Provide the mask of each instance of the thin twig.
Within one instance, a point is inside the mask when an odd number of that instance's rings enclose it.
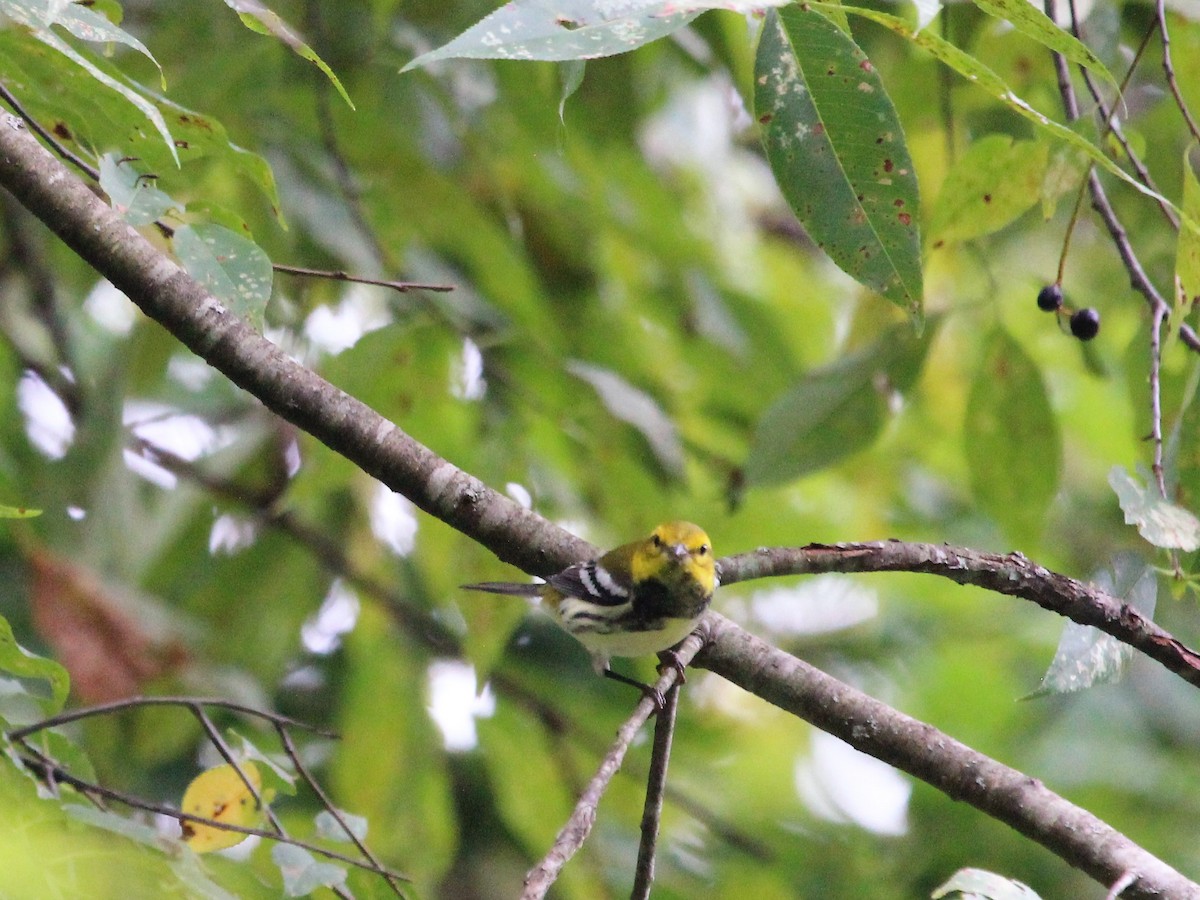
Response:
[[[1170,39],[1165,8],[1165,0],[1156,0],[1155,12],[1161,37],[1162,51],[1162,63],[1168,87],[1194,141],[1200,141],[1200,126],[1192,115],[1187,104],[1180,91],[1173,66],[1170,45]]]
[[[145,706],[178,706],[189,707],[194,705],[218,707],[268,721],[302,729],[329,739],[339,739],[336,733],[283,715],[255,708],[223,699],[182,696],[156,696],[152,697],[133,697],[64,712],[32,724],[7,732],[7,736],[14,741],[39,731],[97,715],[102,715],[121,710]]]
[[[322,856],[368,871],[374,871],[373,867],[360,860],[303,840],[291,837],[282,837],[272,831],[215,820],[185,812],[165,805],[156,803],[87,781],[72,774],[57,763],[50,763],[54,779],[86,794],[93,794],[135,809],[166,816],[178,821],[204,825],[221,830],[256,836],[296,846]],[[16,741],[24,750],[29,751],[34,758],[21,760],[36,774],[42,775],[47,763],[37,758],[41,755],[27,747],[23,741]],[[405,881],[412,880],[403,874],[388,871],[392,877]]]
[[[1150,349],[1149,384],[1151,407],[1151,431],[1150,436],[1153,446],[1153,456],[1152,469],[1161,498],[1168,499],[1164,473],[1161,392],[1161,331],[1168,312],[1166,305],[1153,308],[1150,335]]]
[[[1119,142],[1139,181],[1154,192],[1157,205],[1173,229],[1178,230],[1179,226],[1178,216],[1162,196],[1148,169],[1130,144],[1116,116],[1116,103],[1110,108],[1106,103],[1092,74],[1086,67],[1079,66],[1080,74],[1097,108],[1101,121],[1100,134],[1101,138],[1111,133]],[[1121,99],[1157,27],[1156,22],[1147,31],[1127,70],[1117,91],[1117,99]],[[1075,37],[1082,40],[1075,0],[1067,0],[1072,22],[1072,31]]]
[[[359,851],[373,866],[375,872],[384,877],[387,882],[397,896],[404,896],[392,873],[388,870],[359,837],[346,821],[341,811],[332,801],[316,779],[309,772],[305,766],[286,726],[276,723],[275,727],[285,751],[299,775],[313,791],[326,809],[343,830],[346,835]]]
[[[236,757],[202,707],[196,704],[188,704],[187,708],[198,719],[208,738],[227,764],[233,768],[244,786],[252,796],[257,807],[274,829],[278,836],[284,838],[289,837],[274,811],[264,799],[259,789],[246,774]]]
[[[664,799],[669,761],[678,708],[680,685],[677,681],[670,689],[663,694],[664,702],[663,708],[656,718],[650,769],[648,777],[641,828],[641,835],[631,900],[648,900],[655,875],[655,857]]]
[[[73,165],[94,181],[99,182],[99,171],[91,166],[66,148],[32,116],[25,110],[13,94],[9,91],[4,83],[0,80],[0,98],[44,141],[62,158]]]
[[[649,696],[645,696],[619,730],[615,741],[578,801],[571,815],[560,831],[553,845],[542,859],[526,876],[521,900],[541,900],[553,884],[564,866],[585,842],[594,824],[599,802],[612,778],[620,768],[625,755],[636,734],[654,711],[654,700]],[[705,643],[706,637],[699,629],[683,641],[675,651],[681,666],[686,666]],[[653,687],[661,693],[669,691],[676,682],[679,673],[672,667],[667,667]]]
[[[403,293],[415,290],[438,292],[449,292],[455,289],[454,285],[436,284],[380,279],[353,275],[341,270],[322,270],[278,264],[272,264],[273,269],[282,273],[385,287]]]

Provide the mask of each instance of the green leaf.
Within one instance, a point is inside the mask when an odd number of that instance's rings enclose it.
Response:
[[[155,187],[153,179],[135,167],[132,160],[121,160],[116,153],[108,153],[100,158],[100,185],[107,195],[113,208],[125,221],[136,227],[151,224],[177,205],[171,197]]]
[[[849,275],[904,309],[914,319],[921,317],[922,287],[919,229],[919,196],[916,176],[896,111],[871,63],[853,40],[820,13],[794,6],[767,15],[756,57],[755,108],[768,158],[785,198],[814,241]]]
[[[966,241],[1000,230],[1037,203],[1048,162],[1048,146],[1045,142],[1015,141],[1010,135],[994,134],[977,139],[956,163],[945,179],[932,212],[928,238],[934,247],[952,241]]]
[[[271,858],[279,868],[283,877],[285,894],[290,897],[302,897],[321,887],[332,887],[344,884],[347,874],[346,869],[332,863],[318,861],[308,850],[285,843],[277,843],[272,847]]]
[[[403,67],[402,72],[442,59],[455,58],[534,60],[550,61],[583,60],[624,53],[669,34],[692,21],[700,11],[681,11],[669,0],[637,0],[605,6],[590,0],[516,0],[506,4],[443,46],[416,58]]]
[[[1096,684],[1113,683],[1122,677],[1133,655],[1133,647],[1093,627],[1067,621],[1054,657],[1039,687],[1029,697],[1082,691]],[[1121,599],[1148,619],[1153,620],[1157,597],[1157,579],[1154,570],[1142,564],[1130,562],[1128,558],[1118,557],[1114,575],[1104,571],[1096,580],[1101,589]]]
[[[1200,549],[1200,519],[1187,510],[1164,499],[1147,476],[1145,485],[1120,466],[1114,466],[1110,471],[1108,481],[1117,496],[1127,524],[1134,524],[1143,538],[1154,546],[1166,549],[1176,549],[1188,552]]]
[[[1020,32],[1058,53],[1077,65],[1092,69],[1116,87],[1117,82],[1102,61],[1082,42],[1059,27],[1039,9],[1026,0],[973,0],[976,6],[988,14],[1008,21]]]
[[[327,77],[350,108],[355,109],[354,104],[338,77],[328,65],[279,15],[255,0],[225,0],[226,4],[238,14],[240,19],[245,26],[256,33],[275,37],[297,55],[315,65]]]
[[[965,868],[959,870],[930,895],[937,900],[951,893],[960,893],[964,900],[1040,900],[1039,895],[1025,884],[988,871],[972,868]]]
[[[591,385],[612,415],[636,428],[645,438],[657,460],[666,471],[677,477],[682,476],[684,459],[682,445],[674,422],[652,396],[632,385],[611,370],[577,361],[567,363],[567,371]]]
[[[16,507],[0,505],[0,518],[25,519],[42,515],[42,510],[25,507]]]
[[[159,71],[162,84],[165,89],[165,80],[161,66],[147,48],[136,38],[93,9],[76,2],[52,2],[48,0],[6,0],[0,7],[0,13],[6,14],[28,26],[35,31],[45,31],[54,25],[60,25],[73,35],[83,40],[100,43],[119,43],[133,48],[151,61]]]
[[[61,710],[67,698],[70,682],[67,670],[56,661],[30,653],[19,645],[7,620],[0,616],[0,671],[20,678],[48,682],[49,696],[29,692],[29,696],[34,700],[47,716],[55,714]]]
[[[1172,202],[1127,173],[1099,148],[1069,128],[1053,120],[1016,95],[999,76],[979,60],[928,30],[917,32],[903,19],[870,9],[810,0],[808,6],[823,10],[840,10],[869,19],[887,28],[926,51],[1000,102],[1031,122],[1046,134],[1081,151],[1095,164],[1145,195],[1176,209]],[[1193,229],[1200,229],[1200,224],[1190,216],[1184,219]]]
[[[266,305],[270,298],[273,274],[269,258],[255,243],[221,226],[201,224],[184,226],[176,230],[173,242],[174,251],[190,275],[237,314],[246,319],[259,331],[263,329]]]
[[[1188,228],[1180,228],[1177,240],[1175,267],[1175,300],[1167,320],[1166,339],[1164,350],[1170,347],[1178,336],[1179,328],[1200,302],[1200,233]],[[1194,142],[1185,152],[1182,161],[1183,188],[1182,193],[1182,210],[1187,217],[1200,222],[1200,182],[1191,161],[1192,153],[1198,149]]]
[[[34,29],[33,33],[40,41],[60,53],[90,74],[92,78],[119,94],[138,109],[154,125],[176,165],[181,164],[175,145],[175,140],[158,108],[136,90],[104,72],[89,60],[81,55],[50,31]]]
[[[1024,541],[1040,532],[1046,510],[1057,491],[1062,463],[1062,445],[1058,421],[1051,408],[1039,370],[1017,342],[999,327],[989,339],[969,395],[964,428],[965,451],[973,493],[984,510],[1001,525],[1010,540]]]
[[[890,329],[881,340],[867,348],[808,375],[772,404],[759,422],[745,469],[746,484],[757,485],[784,482],[830,465],[872,444],[887,421],[893,393],[907,390],[916,380],[936,328],[933,320],[919,337],[908,324]]]

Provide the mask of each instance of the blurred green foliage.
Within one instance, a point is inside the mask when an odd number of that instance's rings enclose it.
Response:
[[[677,516],[705,524],[720,555],[764,545],[897,537],[1014,551],[1086,581],[1124,552],[1165,563],[1122,519],[1107,473],[1149,461],[1148,316],[1105,232],[1087,216],[1073,234],[1063,282],[1068,306],[1099,308],[1104,327],[1087,352],[1034,303],[1039,288],[1053,279],[1083,166],[1077,156],[889,31],[856,17],[852,30],[895,106],[938,239],[923,251],[925,334],[916,338],[903,311],[849,280],[804,236],[775,185],[752,118],[754,40],[742,15],[706,12],[680,35],[594,62],[558,117],[563,75],[554,63],[447,60],[400,75],[401,67],[491,13],[493,3],[297,0],[271,5],[339,77],[353,110],[320,70],[271,37],[248,31],[224,3],[125,3],[123,24],[163,66],[181,168],[137,109],[64,64],[20,28],[0,26],[0,82],[78,154],[133,156],[183,208],[172,225],[218,222],[250,237],[276,263],[454,285],[453,293],[394,291],[276,274],[264,332],[444,457],[604,547]],[[581,648],[517,601],[461,594],[460,583],[515,575],[466,538],[408,508],[332,452],[268,416],[258,403],[201,365],[5,197],[1,199],[0,502],[45,512],[0,528],[1,611],[24,646],[55,657],[72,671],[75,704],[109,698],[119,674],[142,690],[227,696],[338,729],[341,742],[312,744],[314,769],[342,807],[369,818],[368,841],[390,866],[414,876],[413,897],[509,897],[552,838],[633,698],[593,675]],[[722,591],[716,607],[783,647],[1064,793],[1185,872],[1200,873],[1194,763],[1200,708],[1187,685],[1139,659],[1123,684],[1022,703],[1052,659],[1063,623],[1032,605],[924,577],[875,575],[785,585],[739,585]],[[825,763],[809,727],[699,672],[684,691],[655,897],[925,897],[961,866],[1017,877],[1046,897],[1080,896],[1095,886],[1025,838],[916,783],[888,829],[851,810],[844,768]],[[119,849],[53,810],[0,759],[6,824],[34,842],[19,875],[71,894],[68,861],[89,854],[89,897],[165,896],[181,865],[137,844]],[[71,729],[106,784],[162,802],[177,802],[204,740],[192,721],[158,711],[127,713]],[[638,746],[601,807],[597,831],[559,884],[559,897],[624,897],[631,880],[648,746]],[[1061,119],[1053,71],[1044,48],[972,7],[953,6],[931,27],[985,63],[1034,108]],[[1166,94],[1154,41],[1128,88],[1121,115],[1165,195],[1180,198],[1187,136]],[[1196,359],[1176,343],[1163,360],[1163,425],[1178,502],[1196,509]],[[1112,198],[1152,279],[1171,285],[1176,236],[1147,197],[1115,184]],[[1098,3],[1084,36],[1119,77],[1117,46],[1137,46],[1150,22],[1147,4]],[[264,845],[248,865],[204,859],[205,875],[241,897],[279,881]],[[1171,18],[1177,83],[1200,109],[1200,21]],[[999,215],[942,192],[944,184],[987,193],[992,171],[1041,187]],[[1159,603],[1158,621],[1194,646],[1200,623],[1192,595],[1172,581],[1178,601]],[[157,89],[158,70],[135,50],[115,45],[99,65]],[[55,404],[39,383],[56,389],[72,431],[34,443],[33,427]],[[303,793],[278,804],[299,831],[319,806]],[[962,172],[980,145],[1012,165]],[[476,668],[476,687],[445,659],[447,640]],[[848,602],[833,584],[867,599],[864,616],[840,621]],[[385,896],[376,878],[352,873],[355,896]],[[430,711],[459,710],[456,738]],[[424,627],[394,614],[397,603],[426,617]],[[495,706],[471,703],[485,681]]]

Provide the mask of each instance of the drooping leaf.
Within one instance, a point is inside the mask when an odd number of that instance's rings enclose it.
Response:
[[[1077,38],[1060,28],[1044,13],[1026,0],[973,0],[976,6],[991,15],[1008,21],[1020,32],[1065,57],[1073,63],[1090,69],[1115,87],[1117,82],[1102,61],[1084,44]]]
[[[591,386],[612,415],[636,428],[646,440],[660,465],[667,471],[677,476],[683,473],[683,448],[674,422],[652,396],[636,387],[610,370],[578,361],[568,362],[567,370]]]
[[[767,15],[755,64],[755,114],[762,128],[762,139],[776,179],[788,203],[813,240],[849,275],[904,309],[915,320],[922,315],[922,280],[919,231],[919,196],[916,175],[897,113],[870,61],[852,39],[820,13],[794,5]]]
[[[965,451],[973,493],[984,510],[1003,527],[1010,541],[1026,541],[1040,531],[1045,513],[1057,490],[1062,466],[1062,445],[1058,421],[1051,408],[1041,373],[1018,342],[1000,328],[989,339],[969,394],[964,429]]]
[[[273,36],[299,56],[315,65],[334,86],[343,99],[352,110],[355,106],[340,80],[329,66],[279,15],[256,0],[225,0],[226,4],[237,13],[245,26],[256,33]]]
[[[932,320],[920,337],[907,325],[893,327],[879,342],[822,369],[806,374],[796,385],[772,404],[759,422],[745,469],[746,484],[757,485],[784,482],[830,465],[870,445],[886,423],[894,393],[906,391],[915,382],[936,329]]]
[[[965,868],[959,870],[933,892],[931,896],[936,900],[955,893],[961,896],[963,900],[1040,900],[1039,895],[1023,883],[988,871],[972,868]]]
[[[999,230],[1014,221],[1037,202],[1048,162],[1048,145],[1042,142],[1016,141],[1009,135],[995,134],[977,139],[955,164],[944,181],[931,215],[928,238],[935,247],[945,242],[970,240]]]
[[[273,279],[273,272],[269,258],[255,243],[222,226],[201,224],[184,226],[176,230],[174,237],[174,250],[188,273],[216,297],[224,302],[237,314],[246,319],[259,331],[263,329],[266,305],[270,298]]]
[[[1114,466],[1110,471],[1108,481],[1117,496],[1127,524],[1134,524],[1143,538],[1156,547],[1181,550],[1188,552],[1200,549],[1200,520],[1191,512],[1164,499],[1148,477],[1145,484],[1133,476],[1122,466]]]
[[[180,163],[175,140],[159,109],[134,88],[103,71],[90,60],[82,55],[55,34],[47,30],[34,30],[34,35],[41,41],[83,69],[94,79],[119,94],[139,110],[151,122],[160,137],[177,167]]]
[[[1133,647],[1094,627],[1067,621],[1054,657],[1039,687],[1030,697],[1081,691],[1096,684],[1112,683],[1120,679],[1133,656]],[[1122,557],[1116,561],[1114,573],[1103,572],[1096,580],[1100,588],[1121,599],[1148,619],[1153,618],[1157,597],[1157,577],[1151,568]]]
[[[165,89],[165,80],[161,66],[143,43],[98,12],[80,3],[51,0],[6,0],[0,7],[0,14],[6,14],[35,30],[47,30],[54,25],[59,25],[77,38],[96,43],[119,43],[132,48],[146,57],[157,67]]]

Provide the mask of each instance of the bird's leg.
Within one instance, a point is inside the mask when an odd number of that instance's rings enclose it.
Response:
[[[674,670],[678,676],[677,684],[681,685],[686,683],[685,665],[681,662],[678,653],[672,648],[658,652],[658,657],[660,662],[656,670],[661,674],[670,669]]]
[[[665,700],[661,692],[654,687],[614,671],[606,667],[602,672],[604,677],[635,687],[646,697],[650,698],[654,702],[656,715],[665,709]]]

